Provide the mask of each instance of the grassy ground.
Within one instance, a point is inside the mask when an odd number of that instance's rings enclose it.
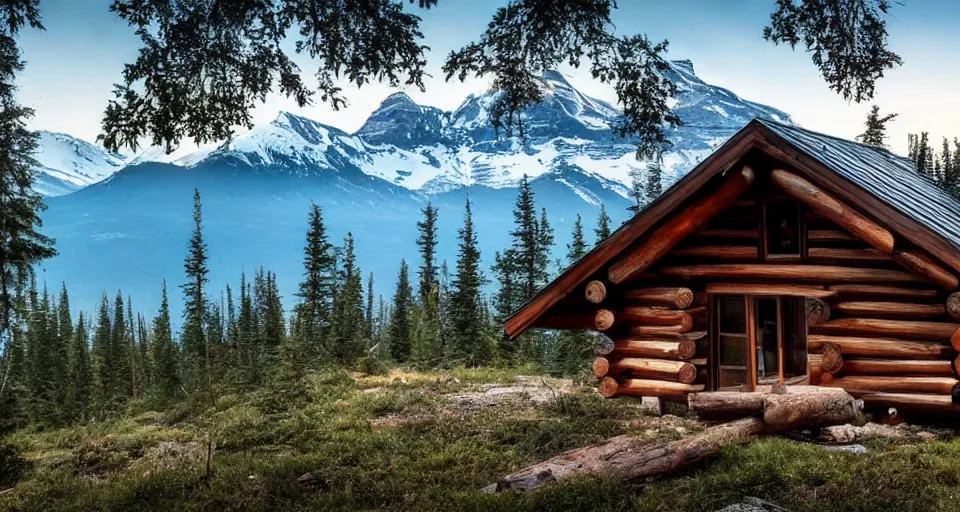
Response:
[[[219,397],[216,412],[187,406],[161,413],[145,412],[119,421],[47,432],[18,432],[0,442],[13,444],[30,463],[22,479],[12,490],[0,493],[0,510],[528,510],[716,510],[751,495],[797,510],[960,510],[960,438],[948,437],[921,444],[868,443],[871,452],[861,455],[825,451],[819,446],[774,438],[725,450],[720,458],[682,473],[645,482],[626,483],[610,479],[583,479],[549,487],[534,493],[497,495],[478,492],[500,476],[547,457],[621,433],[634,432],[654,438],[678,438],[701,427],[688,419],[647,417],[633,402],[602,399],[594,393],[551,379],[519,378],[515,371],[461,370],[447,373],[402,373],[363,377],[334,372],[313,376],[297,401],[282,389]],[[217,442],[212,481],[205,478],[205,431],[212,428]]]

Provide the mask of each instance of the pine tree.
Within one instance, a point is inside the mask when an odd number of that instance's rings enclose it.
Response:
[[[308,220],[309,227],[303,252],[304,273],[297,295],[300,299],[296,312],[300,318],[297,323],[306,344],[312,347],[311,355],[318,358],[323,350],[323,335],[330,323],[336,284],[336,256],[333,246],[329,243],[322,217],[322,211],[316,204],[312,204]]]
[[[335,298],[333,326],[331,340],[333,344],[330,351],[342,364],[352,365],[364,354],[365,343],[363,337],[364,332],[363,289],[360,269],[356,265],[356,256],[354,250],[354,241],[352,233],[348,233],[344,240],[344,248],[343,267],[340,271],[338,278],[338,290]]]
[[[94,374],[94,385],[93,389],[94,413],[96,418],[103,418],[111,415],[116,409],[113,394],[117,386],[114,379],[117,373],[118,357],[112,345],[112,328],[109,307],[109,300],[105,292],[103,293],[99,311],[98,322],[94,334],[92,350],[92,359]]]
[[[480,365],[489,362],[491,356],[489,344],[485,338],[481,297],[481,288],[483,281],[480,269],[480,254],[472,220],[471,204],[468,198],[465,205],[464,226],[458,231],[459,243],[457,265],[450,298],[450,309],[452,342],[448,344],[449,350],[448,359],[472,366]]]
[[[155,397],[161,405],[171,403],[180,393],[181,384],[178,363],[178,350],[172,336],[171,319],[168,300],[166,283],[164,279],[162,287],[162,296],[161,305],[157,315],[153,320],[152,333],[150,344],[150,352],[153,388],[155,393]]]
[[[68,398],[70,382],[69,376],[71,347],[73,335],[73,323],[71,318],[69,296],[65,284],[62,283],[56,314],[56,336],[53,340],[54,342],[52,362],[48,370],[52,375],[52,380],[55,388],[54,395],[54,401],[58,409],[57,424],[66,424],[72,419],[66,405]]]
[[[539,252],[538,226],[533,192],[530,187],[528,178],[525,174],[520,185],[514,211],[514,228],[511,232],[513,255],[515,262],[514,267],[517,272],[517,279],[518,291],[515,295],[514,307],[520,304],[527,298],[532,297],[536,290],[539,276]]]
[[[885,146],[887,124],[899,115],[895,113],[881,116],[879,110],[879,106],[873,104],[865,122],[866,127],[865,132],[857,136],[856,139],[865,144],[880,148],[885,148]]]
[[[409,269],[405,260],[401,260],[397,286],[394,297],[389,327],[389,342],[390,354],[393,360],[399,363],[407,362],[411,353],[412,337],[413,331],[412,327],[413,299],[411,287],[409,281]]]
[[[116,355],[117,361],[113,381],[116,387],[112,392],[119,404],[132,396],[133,385],[132,380],[132,372],[130,362],[130,350],[129,327],[126,320],[122,291],[118,290],[114,303],[114,315],[112,323],[111,342],[112,350]]]
[[[50,369],[55,363],[57,347],[57,329],[56,314],[52,311],[49,295],[45,286],[40,299],[33,283],[30,292],[30,314],[27,333],[26,358],[27,368],[26,391],[27,389],[26,412],[31,422],[39,426],[56,426],[58,411],[56,382]]]
[[[553,228],[550,226],[545,208],[541,208],[541,215],[537,226],[536,265],[536,274],[534,282],[535,287],[534,293],[549,282],[550,278],[549,266],[551,253],[555,238]],[[532,297],[532,293],[530,296],[524,297],[524,301]]]
[[[249,283],[247,283],[245,273],[241,273],[240,291],[241,291],[239,312],[237,322],[237,349],[239,364],[237,380],[245,384],[256,384],[260,382],[263,369],[261,364],[262,350],[260,342],[258,319],[256,312],[256,308]]]
[[[373,294],[374,279],[373,272],[370,272],[368,276],[367,285],[365,316],[365,334],[366,338],[372,341],[374,338],[374,292]]]
[[[663,171],[662,166],[662,157],[658,155],[656,159],[647,166],[647,178],[645,191],[647,204],[653,202],[662,192],[662,175]]]
[[[949,193],[953,193],[957,185],[957,179],[958,173],[956,168],[957,163],[953,158],[949,140],[944,136],[942,144],[942,149],[940,157],[942,178],[941,183],[941,188]]]
[[[605,209],[605,205],[601,203],[600,212],[598,218],[597,226],[594,231],[596,237],[594,245],[598,245],[609,237],[611,233],[610,224],[611,220]]]
[[[81,312],[76,327],[72,332],[70,348],[68,377],[69,383],[65,411],[70,422],[83,422],[88,418],[93,382],[93,371],[90,359],[87,328]]]
[[[631,181],[629,192],[629,196],[631,200],[631,204],[627,208],[627,210],[634,214],[640,211],[643,207],[645,194],[644,189],[644,185],[642,181],[642,172],[638,169],[630,169],[629,174]]]
[[[916,171],[921,175],[926,177],[931,180],[934,180],[933,167],[933,152],[928,141],[928,132],[922,132],[919,137],[916,147],[915,156],[915,161]]]
[[[202,237],[202,219],[201,200],[199,191],[195,188],[193,213],[194,229],[188,247],[188,254],[184,261],[185,274],[187,281],[181,285],[184,295],[183,353],[186,382],[190,389],[197,389],[203,384],[203,380],[210,368],[209,354],[204,331],[204,321],[207,311],[206,298],[204,288],[208,280],[207,257],[207,249]]]
[[[417,296],[421,303],[425,303],[437,280],[436,256],[437,238],[437,220],[438,210],[428,202],[427,206],[422,210],[423,220],[417,222],[418,238],[416,242],[421,258],[421,263],[418,270],[419,282]]]
[[[585,255],[587,251],[584,236],[581,216],[578,214],[574,225],[571,243],[567,245],[568,252],[567,255],[568,263],[573,264]]]

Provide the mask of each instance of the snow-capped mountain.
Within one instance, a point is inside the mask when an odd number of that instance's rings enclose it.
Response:
[[[70,193],[102,180],[119,170],[127,163],[123,156],[109,152],[99,146],[63,133],[44,131],[38,131],[38,147],[33,156],[38,163],[35,190],[44,196],[56,196]]]
[[[399,260],[416,261],[416,223],[427,200],[439,208],[440,258],[452,264],[456,256],[456,231],[461,225],[465,199],[470,199],[484,266],[508,243],[517,182],[529,175],[538,206],[545,207],[556,235],[557,258],[561,258],[578,215],[589,229],[603,203],[616,224],[626,218],[631,171],[645,172],[647,163],[635,160],[635,143],[614,137],[608,125],[620,115],[616,107],[580,93],[558,72],[544,75],[544,102],[525,111],[526,140],[498,138],[486,113],[493,93],[468,96],[459,107],[449,112],[418,104],[401,92],[387,97],[355,134],[286,112],[224,144],[182,148],[169,155],[151,148],[130,159],[126,166],[106,179],[66,196],[50,198],[43,216],[45,233],[56,238],[59,256],[44,263],[44,280],[66,281],[80,308],[95,304],[102,291],[120,289],[134,298],[135,306],[150,311],[158,305],[160,281],[180,282],[185,244],[190,235],[193,189],[202,194],[205,238],[209,247],[212,291],[262,264],[277,273],[280,290],[291,300],[301,273],[301,252],[310,202],[321,205],[331,241],[339,243],[348,231],[354,234],[359,262],[365,273],[373,271],[378,293],[391,294]],[[680,89],[673,108],[686,124],[667,133],[673,145],[664,157],[664,186],[668,186],[755,116],[790,122],[787,113],[744,100],[727,90],[702,82],[688,61],[678,61],[667,72]],[[170,306],[180,307],[173,292]]]

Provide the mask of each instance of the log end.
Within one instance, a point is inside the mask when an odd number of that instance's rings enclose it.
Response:
[[[960,320],[960,292],[956,292],[949,295],[946,302],[946,309],[950,316],[956,320]]]
[[[619,388],[619,385],[615,378],[610,377],[606,377],[599,383],[598,390],[603,397],[607,398],[611,398],[616,396]]]
[[[607,293],[606,285],[602,281],[596,280],[588,282],[585,288],[585,296],[588,302],[596,304],[600,304],[606,299]]]
[[[832,343],[825,343],[823,346],[823,357],[821,361],[820,368],[821,371],[828,374],[834,374],[840,371],[843,365],[843,360],[841,350],[839,345]]]
[[[950,340],[952,348],[960,353],[960,328],[956,329],[951,336]]]
[[[692,358],[696,355],[697,347],[696,342],[692,340],[686,339],[680,339],[678,342],[677,351],[677,355],[679,359],[683,360],[687,360]]]
[[[676,291],[675,303],[678,309],[685,309],[689,307],[693,304],[695,297],[693,291],[688,288],[681,288]],[[957,305],[960,307],[960,304]]]
[[[611,310],[605,309],[601,309],[596,312],[594,319],[595,321],[595,327],[600,331],[604,331],[613,327],[615,320],[615,315]]]
[[[609,372],[610,364],[607,358],[601,357],[596,357],[592,364],[592,369],[595,376],[602,378],[606,376]]]
[[[831,311],[830,306],[823,299],[808,297],[805,300],[806,317],[808,325],[817,325],[825,322],[830,319]]]
[[[691,314],[684,313],[680,318],[680,326],[683,332],[688,332],[692,330],[694,326],[694,320]]]
[[[685,384],[692,384],[696,380],[698,373],[696,366],[690,363],[683,363],[678,372],[678,382]]]
[[[608,336],[602,333],[596,333],[596,338],[594,346],[594,353],[598,356],[605,356],[611,353],[615,350],[615,342]]]

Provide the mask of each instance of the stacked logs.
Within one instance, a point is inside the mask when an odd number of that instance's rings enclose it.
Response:
[[[939,413],[960,413],[960,356],[960,324],[950,320],[960,319],[960,294],[954,293],[944,302],[937,303],[937,290],[868,285],[843,284],[827,287],[836,293],[828,306],[841,317],[809,327],[808,341],[810,383],[843,389],[863,400],[867,406],[894,407],[898,409]]]
[[[690,288],[674,287],[651,287],[626,290],[619,294],[617,302],[623,304],[614,314],[621,326],[614,334],[612,342],[597,350],[598,355],[593,364],[593,374],[602,379],[598,389],[604,397],[627,396],[652,396],[670,398],[683,398],[689,393],[704,390],[705,373],[693,363],[698,362],[705,371],[706,359],[698,360],[696,356],[704,351],[697,344],[705,348],[706,332],[695,328],[705,329],[707,313],[703,297],[697,297]],[[602,303],[608,299],[610,286],[600,281],[591,281],[585,288],[585,297],[592,303]]]

